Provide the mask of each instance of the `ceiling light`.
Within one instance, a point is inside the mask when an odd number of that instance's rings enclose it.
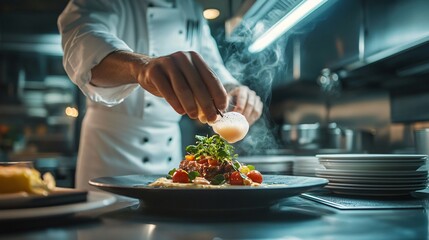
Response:
[[[269,29],[251,44],[248,49],[252,53],[260,52],[282,35],[289,30],[299,22],[306,17],[312,12],[328,1],[326,0],[306,0],[301,3],[293,9],[288,13]]]
[[[213,9],[206,9],[203,11],[203,15],[205,19],[210,20],[216,19],[220,15],[220,11],[217,9],[211,8]]]
[[[67,116],[77,118],[79,114],[78,110],[76,108],[72,107],[68,107],[65,109],[65,113]]]

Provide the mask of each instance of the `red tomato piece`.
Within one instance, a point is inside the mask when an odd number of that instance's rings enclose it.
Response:
[[[255,170],[251,170],[247,175],[247,177],[249,177],[253,182],[262,183],[263,181],[263,177],[261,173],[259,171]]]
[[[230,178],[229,180],[231,185],[243,185],[244,183],[243,184],[243,179],[239,172],[237,171],[231,173]]]
[[[190,181],[189,177],[187,172],[182,169],[177,169],[172,176],[172,181],[178,183],[189,183]]]

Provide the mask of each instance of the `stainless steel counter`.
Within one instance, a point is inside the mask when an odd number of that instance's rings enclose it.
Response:
[[[237,213],[212,213],[207,216],[205,214],[155,213],[146,212],[138,208],[138,203],[122,200],[107,208],[83,214],[72,216],[22,222],[12,222],[0,224],[0,239],[120,239],[124,240],[137,239],[217,239],[286,239],[290,240],[307,239],[390,239],[429,239],[428,228],[428,198],[422,199],[422,208],[411,209],[363,210],[340,210],[300,197],[293,197],[285,200],[278,208],[268,211],[253,211]],[[197,201],[195,198],[189,201]]]

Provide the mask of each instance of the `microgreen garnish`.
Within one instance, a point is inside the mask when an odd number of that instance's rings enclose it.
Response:
[[[200,176],[199,172],[197,171],[192,171],[190,172],[189,172],[188,176],[191,181],[195,179],[196,177]]]
[[[227,161],[231,161],[239,156],[234,153],[234,146],[230,145],[218,135],[214,135],[210,137],[201,136],[199,135],[195,136],[196,140],[196,145],[190,145],[186,147],[186,152],[195,156],[196,159],[198,160],[205,156],[210,156],[221,162]]]

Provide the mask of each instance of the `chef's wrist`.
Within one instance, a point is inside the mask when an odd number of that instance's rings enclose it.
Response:
[[[134,53],[127,51],[114,51],[108,55],[97,65],[91,69],[91,79],[90,83],[95,86],[100,87],[114,87],[122,85],[137,83],[137,80],[135,72],[139,69],[136,65],[140,66],[146,64],[145,58],[139,54]]]
[[[132,53],[133,56],[129,59],[129,71],[131,74],[133,79],[133,83],[139,83],[139,78],[142,73],[143,73],[146,66],[146,65],[153,59],[148,56],[143,54]]]

